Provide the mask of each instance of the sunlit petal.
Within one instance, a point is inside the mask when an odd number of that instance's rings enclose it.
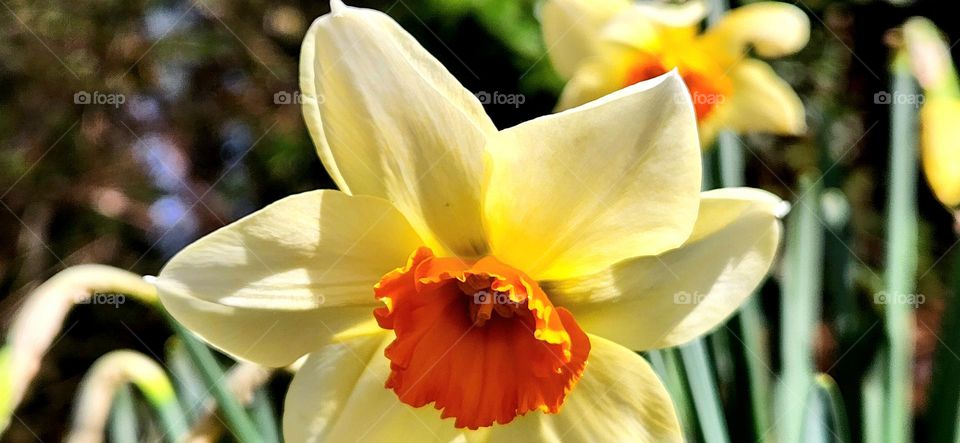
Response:
[[[708,332],[716,327],[732,314],[764,279],[776,255],[781,233],[778,215],[782,215],[785,203],[768,192],[747,188],[728,188],[703,193],[698,220],[693,234],[684,246],[654,257],[641,257],[620,263],[606,270],[584,278],[544,283],[544,288],[556,303],[571,310],[579,323],[590,333],[604,336],[632,349],[639,350],[677,345]]]
[[[700,182],[700,149],[697,141],[695,117],[688,93],[678,75],[671,73],[650,81],[637,84],[580,107],[527,122],[501,132],[487,147],[491,157],[485,193],[484,216],[494,256],[537,279],[564,278],[592,273],[629,257],[656,254],[680,245],[689,235],[696,215]]]
[[[333,334],[370,318],[377,303],[373,296],[373,286],[383,274],[404,263],[409,252],[421,243],[405,219],[386,201],[372,197],[352,196],[336,191],[314,191],[285,198],[205,237],[178,253],[162,270],[157,281],[161,301],[174,318],[215,346],[233,355],[267,365],[283,365],[316,348]]]
[[[723,52],[729,58],[742,58],[751,47],[762,57],[776,57],[796,53],[808,43],[810,31],[810,22],[803,10],[789,3],[779,2],[759,2],[736,8],[728,12],[704,33],[703,40],[715,50]]]
[[[336,1],[333,12],[316,20],[305,37],[301,53],[300,76],[305,120],[324,164],[341,189],[352,194],[367,194],[385,198],[393,202],[432,249],[468,256],[481,255],[486,249],[480,218],[480,191],[483,146],[487,137],[496,130],[477,99],[410,35],[388,16],[377,11],[347,7]]]
[[[564,77],[570,78],[581,62],[595,55],[600,37],[601,30],[612,17],[630,6],[630,0],[548,0],[542,6],[541,17],[544,39],[548,50],[548,54],[556,70]]]

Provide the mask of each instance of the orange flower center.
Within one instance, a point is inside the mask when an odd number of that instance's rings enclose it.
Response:
[[[549,413],[557,413],[566,396],[583,373],[590,348],[589,339],[566,309],[554,307],[537,283],[524,274],[489,256],[475,261],[466,261],[453,257],[435,257],[429,248],[420,248],[411,255],[406,265],[385,275],[375,287],[375,296],[386,304],[373,312],[380,326],[394,331],[396,338],[384,351],[391,364],[391,372],[385,386],[394,391],[402,402],[417,408],[431,403],[442,412],[442,418],[455,417],[455,427],[475,429],[497,423],[504,424],[534,409]]]
[[[706,118],[720,105],[724,102],[732,91],[732,85],[730,80],[720,68],[704,57],[699,57],[686,63],[682,61],[671,63],[665,62],[662,58],[650,53],[640,53],[627,69],[623,86],[628,86],[666,73],[671,69],[677,67],[681,76],[689,90],[698,121],[702,121]]]

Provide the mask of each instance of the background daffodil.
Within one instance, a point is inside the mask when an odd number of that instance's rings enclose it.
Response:
[[[347,7],[335,0],[332,13],[315,20],[302,45],[300,78],[305,118],[324,165],[342,190],[313,191],[288,197],[203,238],[178,253],[156,279],[161,301],[175,318],[215,346],[239,358],[279,367],[309,354],[290,387],[283,414],[286,441],[381,441],[466,438],[472,440],[678,441],[682,438],[670,398],[646,361],[633,351],[677,345],[712,330],[733,312],[764,278],[776,254],[781,228],[776,216],[782,201],[765,191],[737,187],[700,193],[700,155],[694,108],[680,76],[673,72],[628,87],[587,104],[498,131],[475,98],[401,27],[381,12]]]
[[[708,148],[719,130],[728,129],[738,132],[758,131],[789,135],[802,134],[806,128],[803,104],[792,88],[766,63],[748,56],[751,48],[761,57],[774,57],[792,54],[805,46],[809,37],[809,20],[803,11],[790,4],[774,2],[753,3],[727,12],[719,21],[701,33],[698,28],[707,11],[702,2],[693,1],[680,5],[656,4],[652,2],[633,3],[628,0],[547,0],[541,11],[542,28],[549,55],[557,71],[568,80],[557,107],[567,109],[590,101],[631,84],[654,77],[676,68],[688,86],[695,107],[704,148]]]
[[[922,164],[926,179],[938,200],[955,214],[960,207],[960,124],[960,85],[947,43],[935,25],[926,18],[914,17],[907,21],[903,27],[903,40],[912,70],[924,92],[924,97],[920,111]]]

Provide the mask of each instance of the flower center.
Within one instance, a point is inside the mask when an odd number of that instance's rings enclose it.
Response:
[[[568,311],[554,306],[537,283],[521,272],[489,257],[468,261],[452,257],[435,257],[428,248],[420,248],[412,254],[406,265],[385,275],[375,287],[375,296],[386,304],[373,312],[380,326],[395,332],[396,338],[384,351],[391,364],[391,373],[384,386],[395,391],[401,401],[416,408],[433,402],[444,418],[454,417],[456,427],[475,429],[497,423],[505,424],[533,409],[555,414],[584,371],[590,347],[589,340]]]
[[[700,54],[692,53],[681,59],[671,61],[652,53],[640,53],[627,69],[624,79],[624,87],[667,73],[671,69],[677,67],[681,76],[689,90],[698,121],[703,121],[720,105],[725,102],[732,90],[732,83],[722,69],[713,62]]]

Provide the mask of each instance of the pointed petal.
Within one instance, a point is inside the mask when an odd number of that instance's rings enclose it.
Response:
[[[643,442],[682,441],[678,422],[669,396],[646,361],[631,351],[605,339],[593,336],[588,339],[596,344],[583,378],[575,385],[558,414],[546,414],[536,411],[518,418],[509,424],[469,431],[454,429],[453,419],[440,419],[440,412],[430,406],[414,408],[400,402],[394,393],[383,386],[390,371],[388,360],[382,356],[391,334],[377,334],[343,341],[326,346],[310,356],[294,378],[287,395],[284,418],[284,438],[290,443],[330,441],[445,441],[495,442],[508,441],[543,442],[578,441],[634,441]]]
[[[593,273],[621,260],[639,255],[653,255],[681,245],[691,232],[699,200],[700,174],[700,149],[697,141],[695,117],[689,94],[675,71],[666,75],[637,84],[580,107],[530,121],[500,132],[487,146],[490,159],[485,191],[485,222],[494,255],[538,280],[564,278]]]
[[[667,51],[677,49],[663,46],[694,38],[699,31],[699,23],[705,19],[709,9],[704,1],[693,0],[678,4],[655,2],[646,2],[634,3],[631,7],[624,10],[608,22],[602,33],[604,41],[617,43],[645,51]]]
[[[300,81],[305,119],[322,161],[340,188],[349,193],[373,195],[391,200],[433,250],[468,256],[481,255],[486,249],[479,213],[483,146],[487,137],[497,131],[477,99],[411,36],[389,17],[379,12],[340,5],[335,11],[316,20],[304,39],[300,64]]]
[[[541,14],[543,34],[549,57],[555,68],[564,78],[571,78],[581,62],[595,55],[601,34],[601,30],[610,19],[620,12],[630,7],[630,0],[548,0],[542,5]]]
[[[778,198],[764,191],[747,188],[726,188],[703,193],[698,221],[693,234],[683,246],[655,257],[640,257],[622,262],[602,272],[579,279],[543,283],[544,289],[558,305],[567,307],[586,331],[606,337],[632,349],[641,350],[679,345],[714,329],[733,313],[764,279],[776,255],[781,234],[781,225],[777,216],[782,214],[784,203]]]
[[[441,420],[439,411],[431,407],[413,408],[400,402],[395,393],[383,386],[390,373],[389,361],[384,355],[384,349],[393,338],[392,332],[381,330],[377,333],[362,335],[327,345],[312,353],[295,376],[288,390],[284,406],[283,429],[285,441],[292,443],[306,442],[351,441],[373,442],[386,441],[408,442],[431,441],[453,441],[461,432],[453,427],[453,420]]]
[[[951,97],[934,97],[925,102],[920,112],[921,132],[921,155],[926,179],[939,201],[949,208],[954,209],[960,206],[960,127],[958,123],[960,116],[960,101]]]
[[[715,50],[732,59],[742,58],[751,46],[756,50],[757,54],[763,57],[775,57],[792,54],[806,46],[810,32],[810,22],[803,10],[789,3],[777,2],[759,2],[740,7],[730,11],[704,33],[703,40]]]
[[[573,389],[558,414],[529,414],[506,426],[494,427],[482,441],[496,442],[507,441],[532,441],[555,442],[583,441],[683,442],[680,426],[669,395],[651,367],[642,357],[618,344],[592,334],[589,338],[593,347],[584,376]]]
[[[161,303],[176,319],[216,347],[238,357],[273,366],[285,365],[322,344],[332,335],[372,317],[373,310],[378,304],[373,295],[373,286],[381,276],[405,262],[407,255],[421,243],[408,223],[387,201],[371,197],[352,196],[336,191],[315,191],[288,197],[198,240],[173,257],[160,273],[157,282]]]
[[[787,82],[780,78],[767,63],[754,59],[745,59],[730,70],[730,77],[733,83],[733,92],[728,100],[716,108],[714,113],[701,123],[702,138],[715,133],[721,129],[728,128],[738,132],[766,132],[783,135],[802,135],[806,130],[804,106],[800,98]]]

